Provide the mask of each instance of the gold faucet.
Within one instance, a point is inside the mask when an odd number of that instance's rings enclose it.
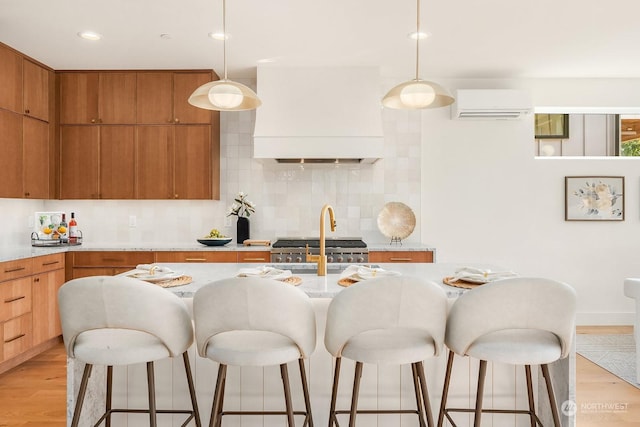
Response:
[[[306,262],[317,262],[317,276],[326,276],[327,272],[327,258],[325,250],[325,219],[326,213],[328,210],[331,230],[334,233],[336,225],[335,217],[333,208],[326,203],[321,210],[320,221],[320,251],[319,255],[311,255],[309,252],[309,247],[307,243],[306,248]]]

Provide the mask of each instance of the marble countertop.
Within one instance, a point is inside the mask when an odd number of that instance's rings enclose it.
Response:
[[[206,246],[196,242],[192,243],[137,243],[133,244],[129,243],[83,243],[82,245],[72,246],[64,245],[52,247],[34,247],[25,245],[8,248],[0,248],[0,262],[9,261],[20,259],[71,251],[153,251],[157,252],[166,251],[271,251],[271,246],[258,245],[252,246],[247,246],[231,243],[224,246]],[[406,243],[402,245],[391,245],[383,243],[368,244],[369,251],[435,251],[435,247],[416,243]]]
[[[158,265],[166,266],[176,272],[191,276],[193,280],[190,284],[168,288],[168,290],[183,298],[191,298],[197,290],[206,285],[217,280],[236,276],[241,268],[259,267],[265,264],[233,263],[208,264],[204,263],[158,263]],[[442,279],[453,274],[455,270],[469,265],[446,263],[438,264],[418,263],[381,263],[376,265],[386,270],[396,271],[404,275],[418,277],[436,282],[442,286],[449,298],[455,298],[465,292],[465,289],[453,287],[442,283]],[[331,298],[345,288],[337,284],[340,277],[339,271],[333,274],[330,270],[328,276],[318,276],[314,274],[298,274],[294,272],[294,276],[302,277],[302,283],[296,287],[314,298]],[[311,264],[300,263],[302,264],[270,264],[282,269],[307,267]],[[474,264],[474,267],[493,270],[501,270],[497,266]],[[133,270],[120,275],[129,275],[141,272],[141,270]],[[332,264],[331,268],[345,267],[349,264]]]

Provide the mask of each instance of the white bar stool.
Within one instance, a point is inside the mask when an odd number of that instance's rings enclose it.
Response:
[[[270,279],[256,278],[230,278],[211,283],[195,292],[193,303],[196,339],[199,355],[219,363],[211,416],[209,425],[219,427],[224,415],[286,415],[289,427],[294,427],[294,415],[304,415],[304,425],[314,427],[304,362],[313,352],[316,344],[316,329],[315,314],[309,297],[302,291],[288,284]],[[227,365],[238,366],[266,366],[279,365],[283,383],[286,411],[223,411]],[[287,362],[298,361],[306,410],[294,412],[291,402]]]
[[[63,337],[68,356],[86,363],[83,374],[72,421],[72,427],[78,426],[82,406],[93,365],[107,365],[106,404],[105,412],[95,425],[105,421],[105,426],[110,426],[112,413],[148,413],[150,426],[155,427],[157,423],[156,414],[189,414],[183,426],[194,420],[197,427],[201,425],[187,350],[193,342],[193,328],[191,319],[185,304],[178,296],[156,285],[127,277],[96,276],[71,280],[61,287],[58,294]],[[182,355],[192,404],[192,410],[160,410],[156,408],[153,361]],[[131,365],[146,362],[149,405],[149,409],[113,409],[111,403],[113,366]]]
[[[569,356],[575,331],[576,295],[574,289],[563,283],[547,279],[518,277],[500,280],[483,285],[460,296],[453,305],[448,316],[445,344],[450,348],[438,422],[438,427],[442,426],[445,417],[455,426],[449,412],[459,412],[474,413],[474,427],[480,427],[482,413],[512,413],[529,415],[532,427],[537,423],[542,425],[535,411],[534,393],[532,388],[531,365],[540,365],[545,381],[555,427],[560,427],[559,415],[547,364]],[[487,361],[525,366],[529,410],[482,409],[483,392]],[[469,356],[480,360],[475,409],[446,408],[448,392],[455,353],[462,356]]]
[[[636,346],[636,381],[640,384],[640,279],[636,278],[628,278],[624,280],[624,295],[631,298],[635,299],[636,303],[636,315],[634,327],[634,334]]]
[[[447,304],[446,294],[439,285],[415,277],[381,277],[354,284],[334,297],[328,308],[325,336],[325,347],[336,358],[328,426],[338,425],[337,415],[350,413],[349,426],[354,427],[357,414],[394,414],[413,413],[418,415],[420,426],[433,425],[433,418],[423,366],[423,360],[437,356],[441,350],[444,338]],[[380,364],[411,364],[417,410],[388,409],[372,410],[357,410],[357,404],[363,363]],[[356,365],[350,410],[336,410],[336,403],[341,361],[343,357],[354,360]]]

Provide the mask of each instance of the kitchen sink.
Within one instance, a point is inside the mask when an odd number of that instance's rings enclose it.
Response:
[[[279,264],[274,264],[266,265],[269,267],[285,270],[290,270],[294,274],[317,274],[317,263],[303,263],[289,264],[285,263]],[[343,272],[347,267],[354,264],[341,264],[338,263],[334,264],[327,264],[327,274],[339,274]],[[371,264],[365,264],[368,266],[374,268],[379,268],[379,265]]]

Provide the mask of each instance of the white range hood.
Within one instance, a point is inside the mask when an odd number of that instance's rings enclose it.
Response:
[[[263,104],[256,111],[256,122],[254,134],[254,158],[290,163],[294,162],[317,163],[353,162],[372,163],[383,155],[382,115],[379,69],[375,67],[292,67],[267,65],[259,65],[257,71],[257,92]]]

